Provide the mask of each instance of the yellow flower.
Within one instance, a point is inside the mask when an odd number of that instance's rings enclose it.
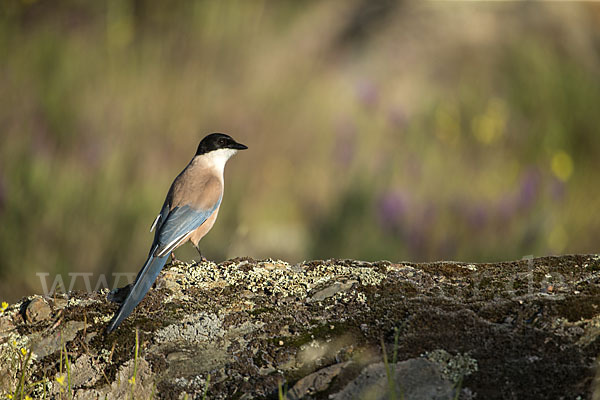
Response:
[[[130,384],[134,385],[135,383],[135,376],[133,376],[128,380]]]
[[[2,302],[0,308],[0,312],[3,312],[7,309],[9,305],[7,302]]]
[[[570,178],[572,174],[574,169],[574,165],[572,157],[566,152],[561,150],[555,153],[552,158],[551,163],[551,167],[552,171],[556,177],[562,181],[566,181]]]
[[[21,348],[20,351],[23,356],[26,356],[28,352],[28,350],[24,348]]]
[[[14,339],[12,342],[12,346],[15,347],[17,346],[17,343]]]
[[[32,398],[28,395],[26,395],[25,398],[25,400],[32,400]]]
[[[9,399],[13,399],[13,395],[9,394],[7,394],[7,398]]]
[[[62,386],[64,385],[65,377],[64,373],[63,375],[61,375],[57,377],[56,376],[56,381]]]

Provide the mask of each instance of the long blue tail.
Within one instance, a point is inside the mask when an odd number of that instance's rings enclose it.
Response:
[[[155,257],[150,255],[144,266],[137,277],[135,282],[125,300],[121,305],[118,311],[110,322],[105,333],[109,333],[116,329],[121,323],[133,310],[141,301],[152,285],[165,264],[169,255],[168,255],[161,257]]]

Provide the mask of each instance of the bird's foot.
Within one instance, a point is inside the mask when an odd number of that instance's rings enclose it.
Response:
[[[173,252],[171,252],[171,264],[180,264],[183,262],[180,260],[175,257],[175,253]]]
[[[194,246],[198,252],[200,259],[196,261],[198,262],[196,263],[201,263],[208,262],[208,259],[203,256],[200,247],[198,245],[194,245]]]

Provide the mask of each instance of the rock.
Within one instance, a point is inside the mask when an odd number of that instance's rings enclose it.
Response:
[[[341,371],[351,363],[349,360],[348,362],[340,363],[321,369],[299,380],[286,395],[286,399],[293,400],[302,399],[309,395],[313,395],[319,392],[321,392],[327,389],[334,378],[339,375]]]
[[[441,373],[436,364],[421,358],[417,358],[400,362],[387,368],[384,363],[378,363],[367,366],[356,379],[347,384],[343,390],[330,396],[334,400],[351,400],[359,398],[376,400],[394,398],[402,398],[414,400],[451,400],[455,398],[453,383],[443,378]]]
[[[71,384],[75,387],[90,388],[94,386],[96,382],[102,378],[100,369],[102,365],[94,362],[95,360],[87,354],[83,354],[74,361],[72,361],[71,374]]]
[[[158,288],[165,288],[173,292],[180,291],[182,286],[177,282],[180,278],[179,274],[174,273],[168,269],[165,273],[160,275],[159,279],[157,279],[156,286]]]
[[[344,292],[350,289],[358,281],[352,281],[348,282],[343,282],[345,283],[336,282],[332,285],[326,288],[315,293],[308,301],[311,302],[318,301],[322,301],[337,294],[337,293]]]
[[[64,298],[57,297],[53,299],[53,306],[55,310],[60,310],[64,308],[68,305],[68,299]]]
[[[29,303],[26,309],[26,318],[29,323],[34,324],[49,319],[52,315],[52,309],[44,299],[40,297],[36,297]]]
[[[14,367],[0,370],[0,399],[13,390],[20,378],[17,363],[23,351],[31,350],[33,354],[24,379],[32,398],[45,396],[41,382],[47,377],[49,398],[57,397],[61,350],[66,348],[72,367],[72,387],[75,399],[122,398],[134,392],[136,398],[173,399],[202,398],[208,387],[207,399],[277,398],[278,384],[289,389],[287,398],[343,398],[372,390],[380,398],[388,387],[385,365],[381,363],[385,350],[389,361],[397,356],[393,383],[404,391],[404,398],[453,398],[452,385],[460,383],[462,398],[592,398],[597,355],[600,351],[600,255],[572,255],[487,264],[444,262],[416,264],[346,260],[311,261],[293,265],[271,260],[233,259],[218,265],[211,262],[167,266],[154,286],[123,324],[109,336],[103,331],[119,306],[106,300],[106,292],[69,293],[54,304],[57,318],[52,318],[50,307],[42,297],[11,305],[10,310],[1,315],[0,364]],[[134,376],[136,329],[139,342],[136,384],[128,382]],[[19,317],[25,308],[26,322]]]
[[[37,333],[30,335],[31,348],[37,357],[42,358],[60,351],[63,345],[73,340],[77,336],[78,332],[84,329],[85,325],[83,321],[69,321],[58,327],[57,334],[48,334],[51,332],[47,332],[45,335],[41,333]]]
[[[477,371],[478,367],[476,360],[472,358],[467,354],[459,354],[453,355],[443,349],[438,349],[431,352],[425,353],[425,357],[429,360],[437,364],[442,374],[453,382],[458,382],[467,376]]]
[[[1,338],[9,334],[9,332],[13,330],[15,327],[14,323],[11,318],[0,318],[0,338]]]

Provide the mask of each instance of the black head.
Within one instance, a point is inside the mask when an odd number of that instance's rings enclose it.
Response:
[[[203,138],[198,147],[196,154],[197,155],[205,154],[212,151],[220,149],[229,149],[242,150],[247,149],[247,146],[236,142],[235,140],[228,135],[221,133],[212,133]]]

